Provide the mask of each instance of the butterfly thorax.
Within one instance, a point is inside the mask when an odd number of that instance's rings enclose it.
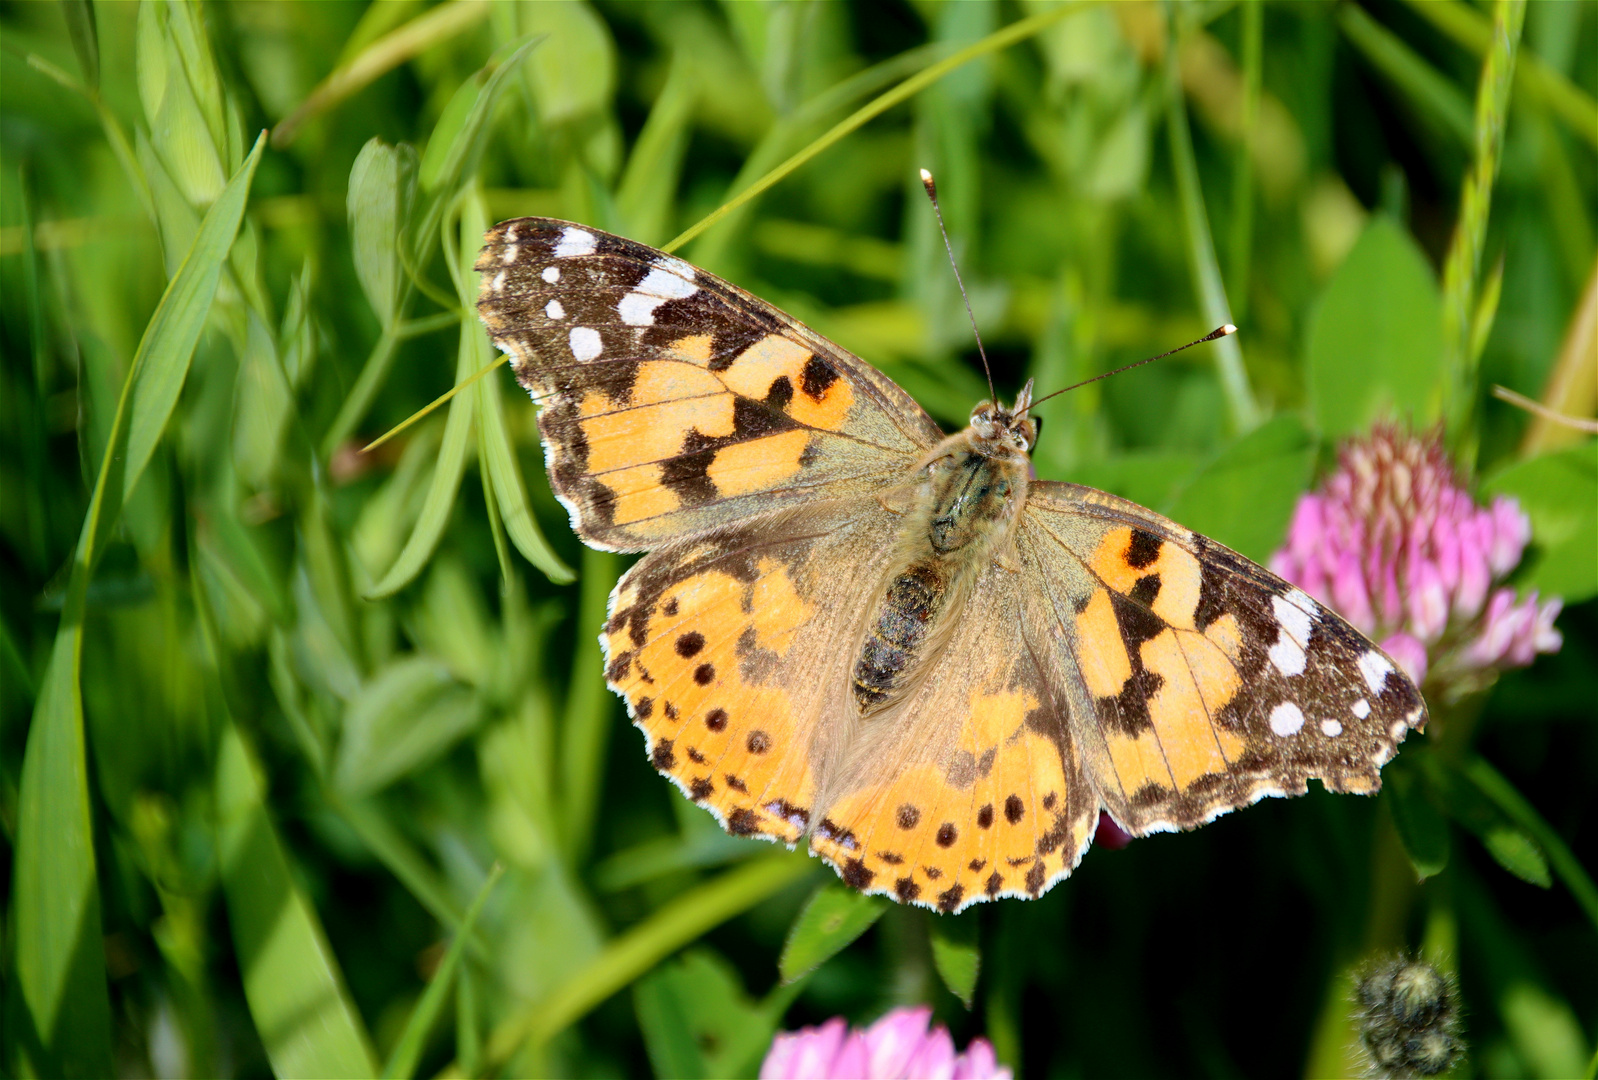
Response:
[[[1008,541],[1025,498],[1031,470],[1028,452],[1036,436],[1036,426],[1026,415],[1030,383],[1012,410],[984,402],[973,411],[971,427],[939,444],[922,464],[900,523],[896,558],[867,620],[854,671],[854,697],[863,714],[875,712],[891,704],[937,652],[977,578],[998,556]]]

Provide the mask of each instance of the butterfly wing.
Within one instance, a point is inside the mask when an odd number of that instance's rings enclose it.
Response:
[[[712,811],[729,833],[794,843],[810,826],[827,729],[846,706],[847,666],[864,612],[891,556],[896,519],[869,496],[779,511],[690,540],[672,542],[640,560],[618,583],[603,636],[610,686],[625,697],[634,723],[645,732],[650,760],[694,801]]]
[[[1074,707],[1072,728],[1100,796],[1116,821],[1135,834],[1194,827],[1264,796],[1300,794],[1312,776],[1334,791],[1373,792],[1380,786],[1379,771],[1411,728],[1423,727],[1427,711],[1418,690],[1388,657],[1339,617],[1288,583],[1238,554],[1126,500],[1077,485],[1043,482],[1033,484],[1016,542],[1029,573],[1030,622],[1041,626],[1053,661],[1084,696]]]
[[[848,885],[949,912],[995,896],[1033,897],[1072,871],[1090,843],[1101,806],[1071,724],[1070,687],[1036,646],[1037,627],[1027,625],[1026,583],[1036,579],[1038,567],[1008,567],[995,563],[984,570],[936,663],[928,665],[924,680],[892,711],[863,721],[851,740],[830,755],[824,813],[813,829],[810,848],[834,865]]]
[[[877,371],[752,295],[658,250],[588,227],[551,219],[523,218],[502,223],[489,232],[475,268],[482,274],[478,311],[498,347],[510,356],[519,381],[542,405],[539,418],[552,485],[570,512],[574,530],[592,546],[615,550],[644,551],[671,539],[700,535],[774,506],[860,494],[890,483],[942,436],[936,425],[909,396]]]

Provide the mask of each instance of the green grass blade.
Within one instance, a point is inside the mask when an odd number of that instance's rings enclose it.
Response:
[[[1560,117],[1573,133],[1598,147],[1598,101],[1559,72],[1528,51],[1517,60],[1515,76],[1516,88],[1527,100],[1541,104]],[[1484,58],[1493,40],[1492,22],[1462,0],[1405,0],[1409,8],[1459,44]]]
[[[735,209],[764,192],[823,151],[876,117],[910,98],[966,63],[1029,38],[1062,18],[1096,4],[1095,0],[1069,1],[1005,27],[911,77],[859,109],[664,246],[665,251],[674,251],[692,240]]]
[[[216,779],[220,871],[238,962],[250,1011],[273,1071],[280,1077],[368,1077],[376,1074],[377,1066],[364,1026],[345,989],[343,979],[316,912],[300,888],[266,807],[264,786],[254,756],[231,721],[222,732]]]
[[[1363,55],[1440,129],[1463,145],[1469,145],[1471,136],[1469,103],[1452,83],[1398,37],[1371,17],[1358,5],[1341,5],[1337,13],[1338,25],[1344,35]]]
[[[1493,40],[1482,69],[1476,101],[1473,162],[1465,177],[1457,223],[1443,267],[1443,330],[1449,377],[1446,387],[1445,417],[1451,444],[1460,451],[1468,466],[1474,463],[1477,434],[1473,425],[1479,395],[1477,358],[1470,351],[1471,330],[1476,308],[1477,279],[1485,243],[1492,193],[1499,168],[1517,53],[1525,16],[1525,0],[1499,0],[1494,9]]]
[[[727,920],[746,911],[808,873],[816,865],[802,855],[781,853],[753,861],[680,895],[649,917],[612,940],[593,961],[538,1003],[504,1020],[492,1035],[486,1056],[490,1065],[502,1064],[526,1042],[541,1045],[648,971],[667,956]]]
[[[1197,171],[1176,58],[1178,52],[1173,41],[1167,52],[1167,127],[1186,237],[1189,263],[1206,327],[1216,327],[1234,322],[1223,283]],[[1227,405],[1232,431],[1242,435],[1261,423],[1262,414],[1249,383],[1236,334],[1219,339],[1213,344],[1217,370]]]
[[[433,552],[447,523],[462,477],[470,444],[477,397],[472,394],[460,394],[450,404],[438,459],[420,516],[400,555],[379,582],[367,595],[367,599],[379,599],[393,594],[415,578]],[[474,322],[462,323],[456,377],[457,383],[470,375],[477,355],[476,345],[483,332]]]
[[[75,553],[62,616],[25,752],[19,795],[15,879],[18,984],[26,1014],[44,1059],[36,1064],[45,1072],[92,1075],[110,1069],[109,1016],[102,948],[92,942],[100,936],[98,887],[89,807],[81,692],[82,627],[89,581],[111,527],[166,423],[213,299],[223,264],[236,232],[262,145],[260,141],[214,207],[146,328],[120,396],[106,452]]]
[[[981,964],[978,913],[973,911],[962,916],[930,914],[926,916],[930,921],[929,934],[934,966],[945,985],[962,1003],[967,1009],[971,1008]]]
[[[544,537],[530,511],[520,467],[505,426],[498,384],[494,378],[479,379],[476,392],[479,415],[479,449],[488,479],[484,497],[496,504],[503,527],[519,551],[554,583],[570,583],[577,575],[559,559]],[[487,220],[480,189],[475,186],[463,205],[461,236],[471,242],[486,232]],[[471,310],[476,298],[477,276],[470,267],[476,256],[474,243],[463,244],[460,298],[464,309]],[[473,332],[471,365],[479,371],[491,359],[487,336],[472,320],[464,326]]]
[[[38,1046],[39,1059],[30,1063],[39,1075],[84,1076],[111,1074],[110,1009],[105,973],[99,896],[89,803],[79,671],[82,639],[81,623],[63,624],[46,673],[27,742],[17,808],[18,825],[13,879],[16,985],[33,1038],[22,1041]],[[75,615],[82,618],[81,588]]]
[[[133,491],[176,405],[244,212],[256,166],[266,143],[264,132],[246,159],[206,215],[199,230],[143,335],[132,366],[134,384],[123,481],[124,498]]]
[[[424,1041],[436,1021],[445,1001],[476,920],[490,894],[504,872],[504,865],[495,863],[469,908],[445,955],[389,1057],[382,1074],[386,1078],[410,1077],[415,1073],[424,1045]]]
[[[589,847],[612,722],[614,698],[604,682],[601,651],[584,646],[574,656],[566,704],[566,716],[561,749],[567,849],[574,861],[582,860]],[[616,554],[585,548],[582,554],[580,597],[576,615],[576,632],[581,642],[592,642],[605,620],[609,595],[620,574],[620,559]]]

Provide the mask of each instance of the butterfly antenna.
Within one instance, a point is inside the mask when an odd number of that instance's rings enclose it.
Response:
[[[982,362],[989,389],[989,400],[997,405],[990,369],[967,293],[964,287],[941,211],[932,174],[923,167],[920,171],[920,178],[933,207],[955,276],[965,305]]]
[[[1237,331],[1237,326],[1230,324],[1226,324],[1202,337],[1172,350],[1131,363],[1053,392],[1033,401],[1030,407],[1034,408],[1046,400],[1090,383],[1175,354],[1197,345],[1230,335]]]

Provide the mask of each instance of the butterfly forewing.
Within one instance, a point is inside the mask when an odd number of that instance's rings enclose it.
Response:
[[[538,401],[552,483],[585,541],[616,550],[644,550],[676,537],[696,534],[784,503],[845,496],[879,487],[942,434],[911,399],[874,370],[743,291],[654,249],[590,228],[550,219],[526,218],[503,223],[490,232],[476,266],[481,275],[479,312],[498,346],[510,356],[519,380]]]

